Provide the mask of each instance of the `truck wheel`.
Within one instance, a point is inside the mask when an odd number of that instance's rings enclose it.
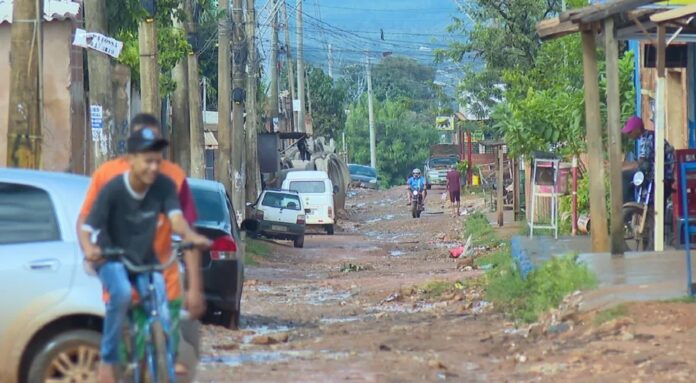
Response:
[[[44,343],[32,358],[28,374],[28,382],[61,381],[90,382],[97,382],[97,370],[100,359],[100,333],[90,330],[73,330],[58,334]]]
[[[326,224],[325,229],[328,235],[334,235],[335,229],[333,224],[329,225],[327,225]]]
[[[303,235],[296,237],[293,242],[294,247],[297,248],[303,248],[304,244],[304,235]]]

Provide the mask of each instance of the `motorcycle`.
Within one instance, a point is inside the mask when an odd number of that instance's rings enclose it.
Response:
[[[635,172],[632,180],[632,184],[634,188],[634,201],[624,203],[622,213],[624,228],[625,251],[651,251],[654,247],[654,226],[655,222],[654,217],[654,176],[651,171],[646,177],[646,172],[640,169]],[[665,195],[666,202],[665,217],[665,226],[672,228],[670,219],[672,210],[671,195]],[[672,230],[665,230],[666,236]]]
[[[423,198],[423,191],[413,190],[412,193],[413,194],[411,202],[411,206],[412,218],[420,218],[422,211],[424,211]]]

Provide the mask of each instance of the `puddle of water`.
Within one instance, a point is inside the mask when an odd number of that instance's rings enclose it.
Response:
[[[390,252],[390,256],[397,257],[407,254],[405,252],[398,250],[393,250],[391,251]]]
[[[409,314],[428,311],[432,310],[435,306],[430,303],[416,303],[415,305],[411,304],[394,304],[379,306],[375,306],[369,307],[366,311],[371,313],[380,312],[403,313],[409,313]]]
[[[337,302],[343,301],[348,299],[352,296],[352,292],[337,292],[330,288],[322,288],[311,292],[305,295],[303,301],[308,304],[315,305],[320,305],[328,303]]]
[[[205,356],[201,357],[201,364],[224,364],[229,366],[236,367],[250,363],[259,364],[283,361],[310,356],[313,352],[309,351],[255,351],[253,352],[247,352],[215,356]]]
[[[357,321],[361,319],[361,317],[356,316],[352,316],[352,317],[330,318],[322,318],[318,321],[323,324],[337,324],[353,322]]]

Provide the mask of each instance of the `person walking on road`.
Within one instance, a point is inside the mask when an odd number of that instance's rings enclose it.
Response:
[[[459,172],[456,168],[456,164],[452,164],[446,176],[447,182],[447,189],[449,193],[451,205],[453,210],[453,216],[458,217],[460,213],[460,206],[461,180],[461,176]]]

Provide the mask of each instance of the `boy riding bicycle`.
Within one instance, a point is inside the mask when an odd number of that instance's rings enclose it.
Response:
[[[105,262],[101,255],[101,248],[112,247],[124,249],[130,262],[138,265],[154,264],[158,262],[153,248],[153,244],[160,214],[166,215],[171,223],[173,232],[181,236],[183,240],[200,247],[207,247],[211,243],[208,239],[194,232],[183,217],[175,185],[169,178],[161,174],[159,169],[162,158],[162,150],[169,144],[150,128],[145,128],[132,133],[127,142],[130,170],[108,182],[100,192],[80,232],[80,243],[86,258],[94,266],[105,289],[110,297],[106,309],[101,349],[102,363],[99,370],[99,381],[105,383],[115,382],[115,366],[120,362],[118,348],[131,300],[131,279],[124,265],[116,261]],[[159,302],[166,302],[164,280],[161,274],[155,276],[155,293],[160,297]],[[159,309],[166,324],[168,309],[164,307]]]

